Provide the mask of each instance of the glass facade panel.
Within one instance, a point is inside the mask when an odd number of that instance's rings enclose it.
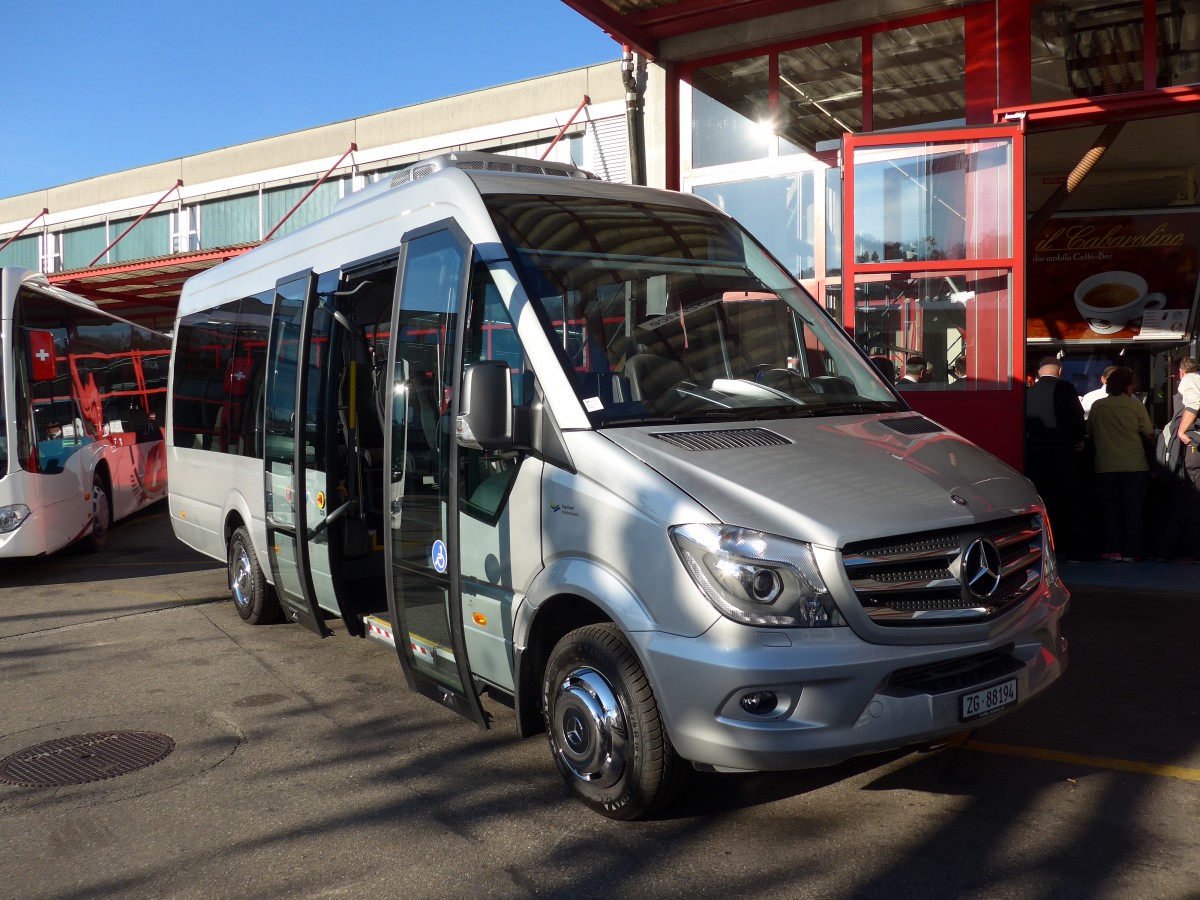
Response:
[[[769,102],[769,66],[767,57],[761,56],[699,69],[693,75],[691,139],[693,167],[700,167],[747,161],[768,156],[773,135]]]
[[[247,195],[227,197],[204,202],[200,207],[200,229],[201,247],[207,249],[230,246],[259,240],[264,232],[260,228],[258,193]]]
[[[1081,0],[1068,4],[1060,2],[1035,2],[1032,7],[1031,53],[1033,103],[1144,90],[1146,86],[1144,67],[1145,28],[1143,0]],[[1200,82],[1200,0],[1149,0],[1155,11],[1157,63],[1156,88]]]
[[[886,377],[892,376],[900,390],[989,390],[1011,388],[1011,273],[1006,270],[960,270],[885,276],[861,276],[855,281],[855,341],[869,354]]]
[[[756,237],[797,278],[813,278],[815,273],[814,228],[815,215],[814,186],[816,178],[813,170],[800,173],[710,185],[697,186],[693,191],[732,215]]]
[[[957,18],[877,33],[872,38],[873,48],[872,129],[877,130],[908,127],[922,124],[965,122],[966,106],[964,21]]]
[[[905,262],[922,260],[985,259],[1012,256],[1011,144],[1006,139],[969,142],[928,143],[909,147],[858,148],[855,152],[855,260],[860,263]]]
[[[862,131],[863,115],[862,40],[855,38],[786,51],[779,54],[778,88],[780,108],[779,130],[782,153],[787,146],[812,151],[818,142],[838,138],[845,132]]]
[[[87,267],[95,257],[103,251],[108,243],[107,231],[104,223],[64,231],[63,238],[63,269],[69,270]],[[120,233],[114,231],[114,236]]]
[[[339,180],[329,180],[322,184],[287,220],[275,235],[280,236],[290,233],[330,213],[340,197]],[[263,196],[263,219],[264,235],[277,225],[311,188],[312,184],[301,184],[264,191]]]
[[[109,262],[120,262],[168,255],[171,251],[171,226],[169,212],[150,214],[134,227],[129,233],[124,235],[109,252],[108,257]],[[112,220],[109,224],[110,241],[119,236],[137,219],[135,217],[124,220]]]
[[[18,266],[35,270],[39,270],[39,240],[37,234],[26,234],[10,243],[0,254],[0,266]],[[4,238],[0,243],[1,244],[8,238]]]

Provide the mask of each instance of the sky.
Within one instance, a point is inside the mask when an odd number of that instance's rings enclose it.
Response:
[[[186,4],[159,0],[38,0],[5,4],[5,57],[9,73],[0,95],[0,198],[488,87],[618,59],[621,47],[599,28],[559,0],[340,0],[202,0]]]

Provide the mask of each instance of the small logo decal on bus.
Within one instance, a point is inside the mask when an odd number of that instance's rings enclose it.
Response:
[[[448,556],[446,548],[442,540],[438,539],[432,543],[430,550],[430,561],[433,568],[440,574],[446,571],[448,564]]]

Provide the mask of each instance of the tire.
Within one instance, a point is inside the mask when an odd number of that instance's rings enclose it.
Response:
[[[230,594],[240,618],[253,625],[271,624],[282,618],[282,609],[276,596],[267,583],[258,561],[248,530],[243,526],[234,531],[229,543],[227,568]]]
[[[606,623],[582,627],[564,636],[550,655],[543,680],[542,707],[552,755],[569,790],[590,809],[610,819],[631,820],[647,817],[667,806],[681,787],[686,770],[684,763],[676,754],[663,725],[650,684],[627,639],[614,624]]]
[[[106,543],[112,524],[112,510],[111,497],[104,481],[100,476],[94,476],[92,491],[92,529],[82,542],[85,551],[94,553],[102,550]]]

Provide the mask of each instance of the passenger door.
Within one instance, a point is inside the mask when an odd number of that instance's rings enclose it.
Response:
[[[464,236],[450,222],[407,237],[403,248],[400,291],[392,322],[389,370],[392,374],[391,410],[387,449],[391,470],[389,493],[388,590],[397,651],[410,687],[444,704],[485,728],[487,724],[468,656],[464,639],[459,516],[459,452],[453,425],[462,355],[461,328],[472,252]]]
[[[322,438],[326,430],[318,420],[321,358],[329,343],[314,336],[316,277],[311,270],[280,280],[275,291],[267,363],[264,441],[265,507],[268,551],[275,587],[286,614],[323,637],[330,634],[319,606],[313,579],[309,530],[324,513],[324,490],[309,480],[321,472]]]

